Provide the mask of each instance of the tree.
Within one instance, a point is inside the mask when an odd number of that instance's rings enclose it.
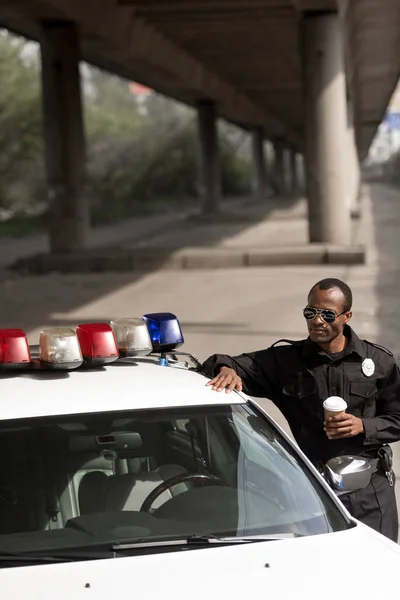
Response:
[[[0,54],[2,58],[0,64],[0,205],[8,206],[22,200],[21,193],[27,200],[28,194],[24,194],[21,188],[21,180],[26,172],[37,173],[43,162],[41,158],[42,150],[42,129],[40,83],[37,56],[34,50],[27,52],[26,41],[10,35],[2,30],[0,34]],[[34,162],[35,168],[31,169]]]
[[[81,67],[88,163],[86,191],[94,211],[94,220],[111,220],[146,210],[157,210],[162,203],[165,209],[172,204],[190,198],[196,203],[196,154],[197,148],[196,115],[193,109],[155,93],[150,94],[141,104],[130,90],[130,82],[83,63]],[[46,209],[40,76],[39,46],[0,30],[0,88],[0,206],[20,209],[38,205]],[[248,167],[242,152],[243,136],[238,129],[222,123],[220,129],[222,180],[224,189],[230,194],[240,193],[246,185]]]
[[[106,139],[114,138],[123,139],[131,139],[143,125],[143,118],[139,112],[135,97],[129,92],[129,82],[117,76],[110,74],[92,66],[84,64],[81,69],[83,83],[85,116],[87,135],[91,144],[101,143]]]

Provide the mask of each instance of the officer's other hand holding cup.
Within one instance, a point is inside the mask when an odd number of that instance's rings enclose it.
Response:
[[[347,404],[345,400],[338,396],[331,396],[324,401],[323,405],[325,416],[326,423],[330,417],[336,416],[344,414],[347,408]]]

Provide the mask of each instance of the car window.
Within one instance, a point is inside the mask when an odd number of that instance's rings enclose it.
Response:
[[[121,413],[116,412],[0,422],[0,550],[27,552],[43,548],[84,547],[96,542],[109,544],[130,539],[161,539],[197,535],[231,536],[277,534],[311,535],[340,530],[348,526],[347,521],[318,480],[293,449],[261,414],[245,404],[228,406],[191,407],[163,410],[139,410]]]

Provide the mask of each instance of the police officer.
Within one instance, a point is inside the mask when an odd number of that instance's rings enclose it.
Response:
[[[360,340],[348,324],[351,317],[352,293],[346,283],[330,277],[319,282],[310,291],[307,304],[303,311],[308,327],[309,337],[300,341],[280,340],[267,349],[234,357],[216,354],[208,358],[203,365],[204,372],[212,378],[207,384],[217,391],[242,390],[250,396],[270,398],[285,417],[300,448],[316,466],[336,456],[347,454],[369,457],[375,471],[367,488],[343,498],[343,502],[354,517],[395,541],[398,535],[398,518],[394,487],[394,475],[391,469],[391,449],[387,444],[400,440],[400,374],[391,352],[370,342]],[[347,413],[324,420],[323,402],[328,396],[342,396],[348,404]]]

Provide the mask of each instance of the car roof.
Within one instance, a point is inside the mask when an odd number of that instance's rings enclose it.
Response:
[[[157,359],[121,359],[105,367],[89,369],[78,369],[71,371],[30,371],[19,373],[8,373],[0,375],[0,420],[62,415],[93,413],[139,409],[164,409],[173,407],[238,404],[246,401],[239,393],[217,393],[206,386],[207,378],[199,372],[175,366],[159,366]]]

